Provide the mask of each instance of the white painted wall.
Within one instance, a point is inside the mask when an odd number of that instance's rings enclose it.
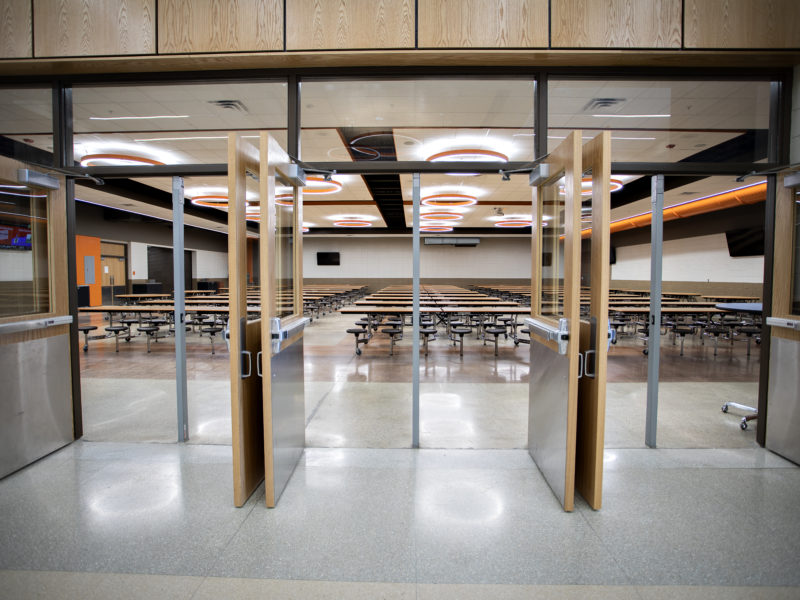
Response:
[[[147,244],[136,242],[130,242],[129,265],[130,272],[129,275],[132,279],[144,280],[148,279]]]
[[[194,258],[193,277],[197,279],[207,279],[228,278],[228,258],[227,253],[203,250],[193,250]]]
[[[725,234],[721,234],[666,241],[663,248],[662,281],[733,282],[761,283],[763,279],[763,256],[731,258],[729,254]],[[611,280],[650,280],[650,243],[641,245],[617,247],[616,252],[617,263],[612,266]]]
[[[410,237],[398,238],[313,238],[304,238],[304,278],[412,278],[412,242]],[[482,238],[477,247],[431,246],[421,245],[420,272],[422,278],[530,278],[531,269],[530,238]],[[340,252],[340,266],[317,266],[316,252]]]
[[[196,250],[187,247],[186,250],[191,250],[193,257],[192,274],[195,279],[228,278],[228,258],[226,252],[220,252],[204,250]],[[130,256],[129,267],[131,271],[130,277],[137,280],[148,279],[147,256],[147,247],[155,245],[136,242],[130,242]]]
[[[31,251],[0,249],[0,281],[32,282],[33,278],[33,252]]]

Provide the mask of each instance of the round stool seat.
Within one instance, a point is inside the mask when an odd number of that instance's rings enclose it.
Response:
[[[492,326],[488,327],[485,327],[484,330],[487,333],[495,335],[498,335],[506,333],[506,331],[505,327],[499,327]]]
[[[467,334],[471,332],[471,327],[456,326],[455,327],[451,327],[451,332],[453,333],[462,335]]]
[[[109,326],[105,327],[105,331],[107,331],[113,333],[120,332],[128,330],[128,327],[125,325],[111,325],[113,326]]]
[[[694,328],[692,327],[688,327],[676,326],[673,330],[674,333],[678,335],[689,335],[694,333]]]
[[[365,328],[369,325],[369,321],[364,319],[357,321],[354,324],[361,327],[361,328]]]
[[[96,330],[98,327],[93,325],[81,325],[77,328],[82,332],[87,333],[90,331]]]
[[[704,330],[706,334],[711,335],[717,336],[722,335],[728,333],[728,328],[720,326],[707,326]]]
[[[201,327],[201,331],[205,333],[208,333],[215,334],[223,330],[223,326],[213,325],[211,326],[207,326]]]
[[[125,318],[120,320],[120,322],[125,324],[128,325],[135,324],[139,322],[139,318]]]
[[[497,317],[496,321],[500,321],[501,322],[506,323],[512,320],[512,317],[508,316],[499,316],[501,317]]]
[[[357,328],[349,328],[345,331],[350,334],[360,334],[365,332],[364,328],[359,327]]]
[[[423,327],[419,330],[421,334],[429,335],[434,334],[437,332],[436,328],[432,327]]]
[[[454,321],[450,321],[450,325],[451,329],[458,327],[462,327],[464,325],[464,321],[460,320],[452,320]]]
[[[520,329],[520,332],[524,334],[530,334],[530,329],[526,327],[527,328],[524,328]]]
[[[160,329],[156,326],[149,325],[145,326],[141,326],[137,328],[139,332],[140,331],[146,333],[151,333],[156,332]]]
[[[402,329],[395,327],[388,327],[381,329],[381,332],[387,334],[394,335],[402,333]]]
[[[756,335],[761,333],[761,328],[756,326],[743,326],[738,328],[738,332],[743,334],[750,335]]]

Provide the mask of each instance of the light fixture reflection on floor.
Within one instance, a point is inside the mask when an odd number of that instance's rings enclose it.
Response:
[[[279,194],[281,195],[276,195],[275,199],[275,203],[281,206],[286,206],[290,207],[294,206],[294,198],[293,194]]]

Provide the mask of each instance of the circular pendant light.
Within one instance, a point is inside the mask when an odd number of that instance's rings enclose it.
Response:
[[[339,192],[343,187],[342,183],[333,179],[326,181],[324,177],[312,175],[306,177],[306,186],[303,188],[304,194],[311,194],[320,195],[331,194]]]
[[[477,198],[466,194],[452,193],[445,193],[443,194],[437,194],[424,197],[421,201],[422,204],[428,206],[441,207],[464,206],[469,206],[477,204]]]
[[[162,165],[165,163],[150,158],[139,156],[124,154],[102,153],[100,154],[90,154],[84,155],[81,159],[80,164],[85,167],[100,166],[147,166]]]
[[[293,194],[278,194],[275,198],[275,203],[281,206],[287,206],[291,207],[294,206],[294,198]]]
[[[452,232],[454,228],[450,226],[444,225],[424,225],[420,227],[420,232],[434,232],[439,233]]]
[[[508,162],[508,156],[499,152],[490,150],[475,148],[468,148],[464,149],[450,150],[437,153],[427,158],[428,162],[461,161],[490,162]]]
[[[191,198],[191,203],[195,205],[223,210],[227,210],[229,206],[229,200],[228,196],[218,195],[198,195]]]
[[[332,224],[337,227],[363,228],[372,226],[371,222],[367,221],[359,220],[343,220],[341,221],[336,221]]]
[[[421,214],[420,218],[427,221],[453,221],[460,220],[464,217],[461,215],[456,213],[444,212],[436,212],[434,213],[429,213]]]
[[[528,220],[509,220],[505,221],[499,221],[495,223],[495,227],[508,228],[520,228],[529,227],[532,225],[532,221]]]

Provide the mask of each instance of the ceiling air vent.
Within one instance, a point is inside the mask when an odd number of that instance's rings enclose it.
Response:
[[[224,99],[220,100],[212,100],[207,102],[220,108],[237,111],[243,113],[248,113],[246,106],[239,100],[233,100]]]
[[[628,100],[625,98],[601,98],[593,98],[583,107],[582,111],[585,112],[593,111],[599,109],[606,109],[617,105]]]

